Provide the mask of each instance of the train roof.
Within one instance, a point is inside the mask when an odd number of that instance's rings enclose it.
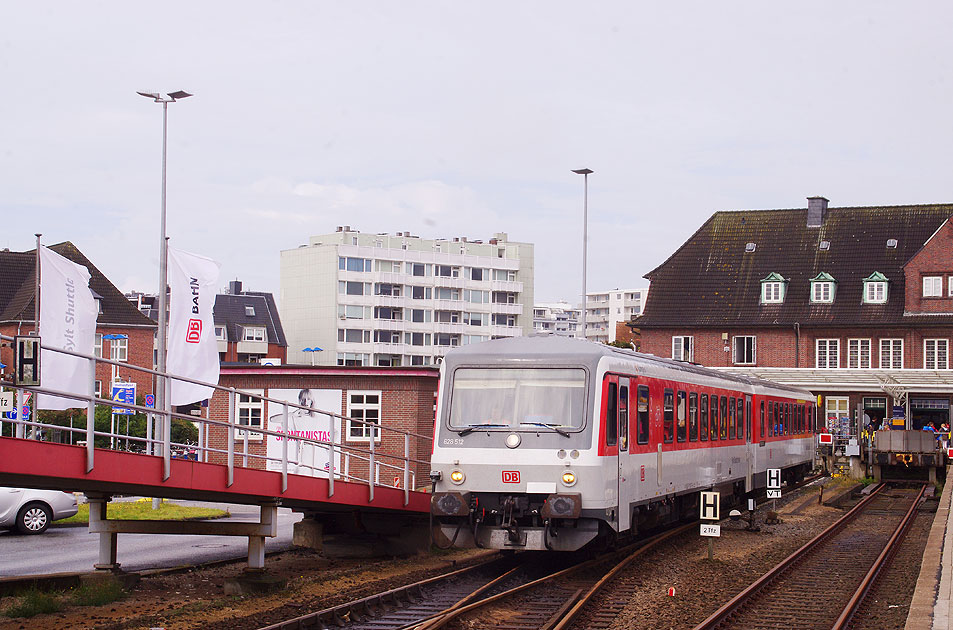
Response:
[[[497,339],[456,348],[448,352],[444,359],[447,368],[452,369],[460,365],[489,362],[518,364],[522,362],[570,362],[589,366],[594,370],[604,357],[614,357],[631,360],[656,369],[692,374],[709,378],[715,378],[755,387],[763,387],[814,396],[807,390],[762,379],[740,375],[704,367],[699,365],[656,356],[576,338],[548,334],[527,336]]]

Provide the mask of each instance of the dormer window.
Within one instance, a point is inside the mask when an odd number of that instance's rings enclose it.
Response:
[[[785,297],[787,284],[788,280],[784,279],[780,274],[773,272],[761,281],[762,285],[761,303],[766,304],[783,303]]]
[[[254,317],[255,315],[255,310],[254,306],[249,305],[245,305],[245,315],[249,317]]]
[[[830,241],[825,240],[821,240],[819,244],[819,249],[825,251],[830,249]]]
[[[816,277],[811,280],[811,303],[832,303],[834,299],[836,280],[831,276],[825,272],[821,272]]]
[[[879,272],[874,272],[869,277],[864,279],[864,303],[873,304],[879,304],[886,303],[887,299],[887,288],[888,280],[884,275]]]

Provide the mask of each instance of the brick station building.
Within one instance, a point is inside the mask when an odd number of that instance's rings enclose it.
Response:
[[[346,468],[350,475],[366,481],[368,468],[365,451],[369,448],[372,431],[369,427],[353,422],[350,417],[376,423],[384,428],[375,436],[376,478],[382,485],[397,486],[396,478],[402,478],[403,461],[394,458],[404,455],[404,435],[387,429],[395,429],[423,436],[410,438],[410,458],[421,462],[411,464],[413,488],[429,484],[429,471],[439,370],[435,367],[402,367],[390,368],[368,367],[234,364],[222,364],[219,385],[248,393],[236,397],[236,413],[239,424],[252,427],[278,427],[284,406],[255,398],[261,396],[297,403],[305,396],[314,401],[314,408],[339,414],[342,418],[336,419],[335,431],[342,455],[335,467],[340,475]],[[268,442],[261,433],[248,433],[249,466],[262,469],[270,467],[263,458],[269,451]],[[217,390],[210,401],[207,413],[212,420],[228,422],[229,394]],[[209,448],[227,450],[227,428],[211,425],[206,438]],[[244,449],[245,430],[236,429],[236,454]],[[226,453],[209,453],[208,462],[226,464]],[[280,441],[271,437],[272,457],[280,452]],[[289,462],[295,457],[289,441]],[[308,464],[308,455],[300,455],[301,462]],[[309,474],[309,470],[303,467],[298,474]],[[290,416],[296,409],[289,407]]]
[[[717,212],[662,264],[644,276],[652,282],[643,314],[629,324],[640,330],[642,351],[805,387],[815,393],[829,426],[850,424],[852,435],[858,435],[858,407],[872,419],[875,428],[896,415],[909,429],[949,423],[953,381],[949,356],[953,327],[953,204],[829,208],[827,198],[811,197],[804,209]]]

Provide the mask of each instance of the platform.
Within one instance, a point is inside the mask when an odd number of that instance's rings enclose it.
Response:
[[[953,617],[951,611],[953,601],[953,512],[951,512],[951,484],[946,482],[941,496],[940,501],[924,552],[915,591],[905,627],[906,630],[953,630]]]

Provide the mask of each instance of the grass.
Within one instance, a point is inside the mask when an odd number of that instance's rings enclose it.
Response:
[[[70,597],[71,603],[80,606],[97,606],[117,601],[126,597],[127,593],[119,582],[114,580],[104,580],[100,582],[88,583],[83,585],[71,592]]]
[[[31,617],[41,614],[55,613],[62,609],[62,604],[60,600],[56,595],[40,591],[34,588],[19,596],[17,603],[7,608],[3,613],[6,617],[17,618]]]
[[[136,501],[111,502],[107,504],[107,518],[123,520],[176,520],[221,518],[229,515],[227,511],[211,508],[184,506],[166,501],[162,502],[158,510],[152,510],[152,499],[144,498]],[[79,523],[86,524],[89,520],[89,504],[81,504],[77,514],[71,517],[57,521],[57,524]]]

